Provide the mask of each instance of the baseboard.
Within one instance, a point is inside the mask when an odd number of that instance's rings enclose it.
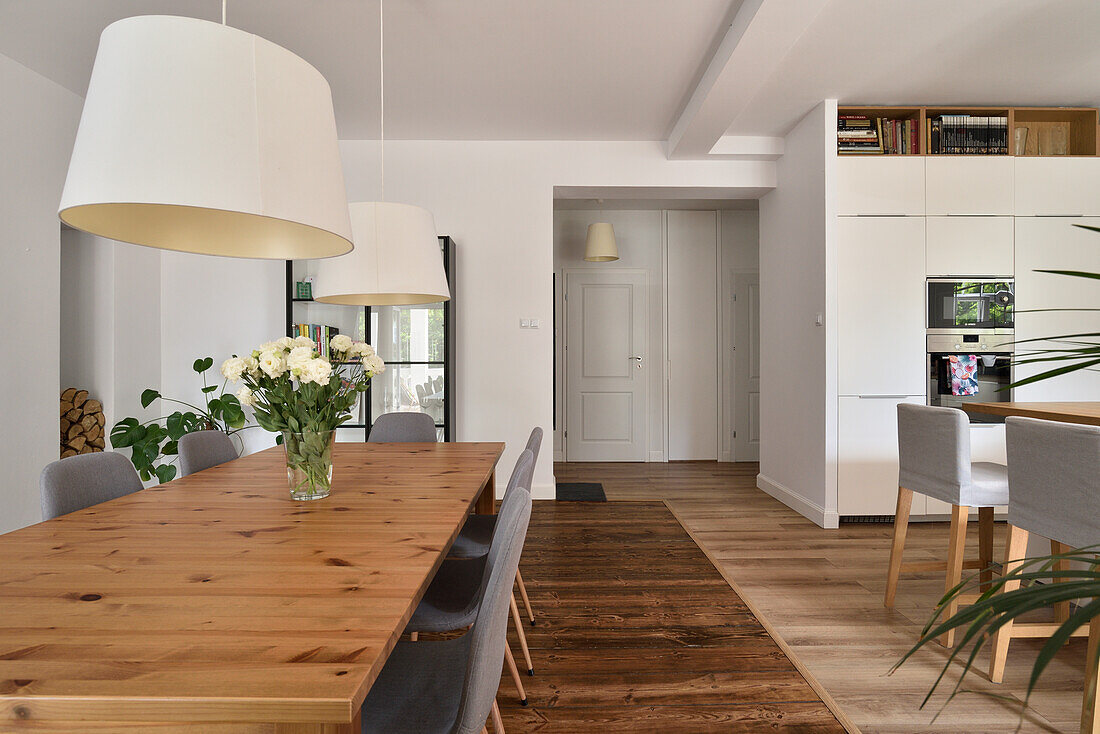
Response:
[[[666,461],[663,451],[659,450],[655,451],[649,451],[648,458],[648,462],[653,463],[662,463]]]
[[[565,460],[564,451],[560,450],[555,450],[553,453],[553,462],[564,462]]]
[[[827,529],[837,529],[839,524],[839,516],[835,510],[829,510],[797,494],[788,488],[762,474],[757,474],[757,487],[763,491],[821,527]]]
[[[532,500],[554,500],[556,497],[556,482],[549,483],[535,483],[532,487]],[[498,489],[504,486],[498,483]]]

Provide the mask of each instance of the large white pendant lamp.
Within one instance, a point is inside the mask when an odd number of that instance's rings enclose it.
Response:
[[[355,249],[346,256],[318,262],[313,291],[315,301],[347,305],[412,305],[450,300],[450,293],[432,213],[423,208],[407,204],[380,201],[350,203],[350,208]],[[380,169],[381,194],[384,200],[384,4],[379,2],[380,68],[381,164]]]
[[[592,223],[587,227],[585,261],[600,262],[614,261],[619,259],[613,225],[609,223]]]
[[[286,49],[239,29],[193,18],[169,16],[138,16],[114,22],[102,32],[59,211],[60,218],[72,227],[112,239],[169,250],[250,258],[324,258],[350,251],[351,230],[329,85],[315,68]]]

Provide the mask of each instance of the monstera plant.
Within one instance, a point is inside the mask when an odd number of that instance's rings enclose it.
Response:
[[[1035,660],[1029,681],[1025,706],[1039,678],[1055,654],[1077,630],[1087,626],[1100,614],[1100,545],[1067,551],[1063,554],[1027,558],[1017,567],[995,580],[974,604],[960,607],[954,615],[944,614],[952,602],[978,587],[980,575],[965,580],[946,594],[922,632],[921,638],[894,667],[900,666],[921,648],[950,630],[960,629],[961,641],[951,654],[922,704],[927,703],[954,662],[961,661],[963,672],[947,700],[961,692],[964,679],[971,670],[978,655],[992,639],[997,630],[1021,615],[1059,603],[1076,600],[1080,602],[1067,619],[1056,627]],[[1015,361],[1015,365],[1048,364],[1049,369],[1014,382],[1010,387],[1032,384],[1084,369],[1100,367],[1100,332],[1082,332],[1017,341],[1017,345],[1044,342],[1055,346],[1039,346]],[[1100,273],[1080,270],[1044,270],[1036,272],[1089,280],[1100,280]],[[1078,311],[1095,312],[1100,308],[1051,308],[1016,312],[1021,313]],[[1005,592],[1004,585],[1013,580],[1021,582],[1019,588]],[[1056,570],[1058,561],[1071,561],[1071,568]],[[1085,691],[1096,706],[1094,689]],[[1100,228],[1075,224],[1084,229],[1100,232]],[[1100,655],[1099,648],[1089,653]]]
[[[202,379],[205,408],[185,401],[164,397],[158,390],[150,388],[143,391],[140,400],[143,408],[148,408],[155,403],[182,407],[173,412],[143,421],[133,417],[124,418],[116,423],[111,430],[110,439],[114,449],[130,447],[132,462],[142,480],[147,481],[155,477],[162,483],[172,480],[177,473],[178,440],[185,434],[203,430],[220,430],[231,436],[246,428],[247,419],[239,399],[234,394],[226,392],[227,381],[212,385],[208,384],[207,374],[213,364],[211,356],[194,360],[193,369]]]

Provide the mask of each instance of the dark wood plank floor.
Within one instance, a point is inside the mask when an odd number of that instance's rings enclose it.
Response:
[[[537,625],[526,629],[537,675],[523,678],[531,704],[520,708],[510,678],[505,674],[498,698],[507,732],[519,732],[844,732],[841,726],[799,672],[661,502],[567,503],[537,502],[535,506],[521,567],[535,609]],[[522,667],[519,646],[512,631],[511,642]]]

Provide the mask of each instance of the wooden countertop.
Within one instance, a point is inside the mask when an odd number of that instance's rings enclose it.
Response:
[[[0,729],[29,727],[36,731],[101,731],[91,721],[115,722],[111,731],[191,731],[194,722],[210,722],[216,732],[357,732],[358,709],[483,487],[489,486],[503,443],[384,444],[337,443],[331,496],[312,502],[290,501],[282,448],[273,448],[157,487],[0,536]]]
[[[989,403],[967,403],[962,408],[968,413],[978,413],[1002,416],[1020,416],[1055,421],[1095,425],[1100,425],[1100,402],[1011,402]]]

